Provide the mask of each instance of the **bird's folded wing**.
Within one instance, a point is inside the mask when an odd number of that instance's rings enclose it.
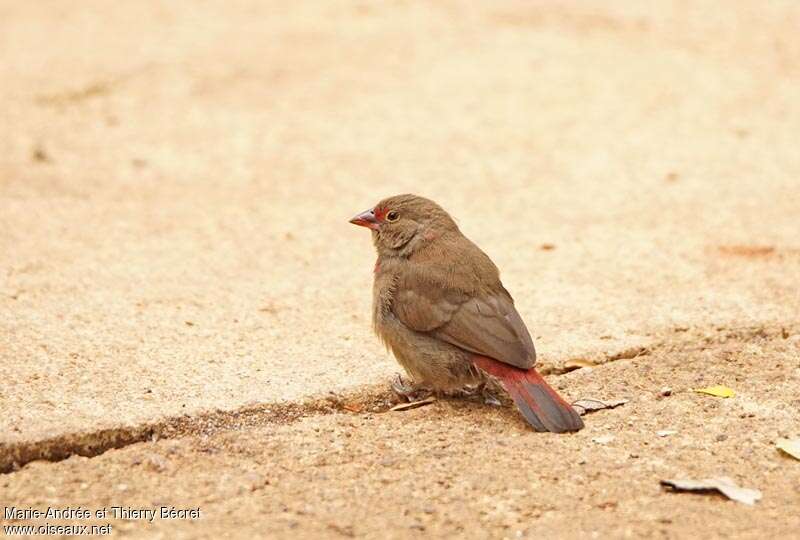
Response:
[[[398,289],[392,303],[392,310],[401,322],[413,330],[426,333],[469,351],[490,357],[526,370],[535,364],[536,354],[531,337],[515,307],[511,298],[505,290],[490,295],[476,296],[452,289],[427,288],[423,291],[407,285]]]

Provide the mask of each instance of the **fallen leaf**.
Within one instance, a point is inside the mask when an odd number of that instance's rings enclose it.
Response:
[[[800,460],[800,439],[781,439],[776,442],[776,447],[781,451],[796,459]]]
[[[563,367],[565,371],[573,371],[582,368],[592,367],[596,366],[596,363],[590,360],[584,359],[573,359],[565,362]]]
[[[422,400],[405,403],[401,403],[396,405],[389,410],[393,411],[403,411],[412,409],[428,405],[436,401],[436,397],[429,397]]]
[[[592,441],[599,444],[606,444],[611,442],[616,438],[612,435],[604,435],[606,436],[601,436],[592,438]]]
[[[656,435],[660,437],[666,437],[670,435],[673,435],[679,433],[675,430],[661,430],[656,432]]]
[[[584,415],[590,412],[599,410],[615,408],[628,402],[627,399],[614,400],[608,401],[603,401],[591,398],[585,398],[576,401],[571,404],[579,415]]]
[[[711,395],[717,397],[727,398],[735,396],[735,392],[731,389],[725,386],[719,385],[698,389],[692,390],[697,393],[701,393]]]
[[[661,480],[660,485],[679,491],[689,491],[706,492],[715,491],[720,493],[732,500],[748,505],[752,505],[763,497],[760,490],[740,487],[735,484],[733,480],[727,477],[714,478],[699,480]]]

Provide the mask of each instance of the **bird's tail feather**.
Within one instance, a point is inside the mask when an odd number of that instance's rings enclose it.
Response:
[[[510,395],[521,412],[526,419],[536,431],[548,431],[558,433],[577,431],[583,428],[583,421],[574,409],[549,386],[541,376],[532,368],[525,370],[508,365],[488,357],[476,356],[474,362],[477,367],[496,378]]]

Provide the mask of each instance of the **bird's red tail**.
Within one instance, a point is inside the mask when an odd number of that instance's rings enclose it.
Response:
[[[480,356],[475,356],[474,363],[480,369],[497,379],[513,399],[515,403],[526,419],[536,431],[548,431],[558,433],[581,430],[584,426],[583,421],[574,409],[549,386],[541,376],[532,368],[526,370],[511,366],[488,357]]]

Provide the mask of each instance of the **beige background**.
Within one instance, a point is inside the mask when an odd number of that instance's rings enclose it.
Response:
[[[223,420],[246,406],[304,403],[329,394],[382,387],[398,368],[371,334],[369,318],[373,253],[368,233],[346,223],[349,217],[387,195],[412,191],[438,200],[497,264],[535,338],[544,368],[582,357],[598,361],[646,353],[690,331],[757,335],[760,328],[796,330],[800,305],[800,149],[800,9],[795,2],[433,2],[101,2],[5,2],[0,3],[0,451],[4,468],[21,459],[100,444],[108,429],[121,437],[183,418],[187,424],[216,410]],[[571,382],[565,393],[574,398],[585,393]]]

